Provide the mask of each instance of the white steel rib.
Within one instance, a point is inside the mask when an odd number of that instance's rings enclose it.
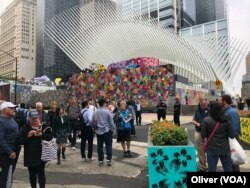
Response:
[[[161,27],[157,21],[151,21],[148,17],[141,15],[124,15],[119,6],[111,6],[96,2],[89,3],[76,6],[64,11],[48,21],[43,28],[45,32],[68,56],[81,69],[88,68],[90,64],[95,63],[107,66],[112,63],[130,59],[137,57],[152,57],[160,59],[161,64],[170,63],[176,66],[177,74],[187,77],[193,83],[212,81],[219,79],[230,88],[230,84],[234,76],[237,71],[243,55],[248,48],[246,45],[233,40],[231,42],[227,37],[221,36],[213,37],[215,36],[189,38],[185,39],[178,35],[171,29]],[[234,63],[229,62],[229,58],[234,55]],[[229,46],[230,42],[236,44],[234,48]]]

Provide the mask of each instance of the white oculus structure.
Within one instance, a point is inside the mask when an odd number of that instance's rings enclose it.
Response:
[[[122,12],[121,7],[117,6],[104,6],[96,2],[76,6],[65,11],[52,18],[45,24],[44,31],[72,60],[80,69],[88,68],[90,64],[95,63],[102,64],[106,66],[112,63],[137,57],[152,57],[160,59],[161,64],[169,63],[175,65],[175,73],[188,78],[190,82],[196,83],[214,81],[219,78],[223,83],[223,87],[227,92],[232,94],[232,80],[239,65],[238,59],[242,58],[247,47],[241,44],[233,48],[229,48],[230,41],[226,40],[220,40],[216,44],[212,38],[202,39],[185,39],[176,34],[173,30],[164,28],[156,22],[151,20],[147,17],[131,15],[126,16]],[[225,61],[229,52],[224,50],[229,50],[230,54],[238,52],[235,56],[237,60],[233,66]]]

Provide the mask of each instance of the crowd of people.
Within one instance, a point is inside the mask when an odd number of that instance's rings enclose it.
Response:
[[[135,125],[140,127],[142,122],[141,116],[142,112],[142,107],[139,100],[120,101],[119,103],[112,101],[108,102],[104,98],[100,98],[95,105],[91,100],[84,100],[79,104],[76,97],[72,96],[69,101],[69,104],[65,107],[59,104],[55,101],[51,102],[51,107],[46,113],[41,102],[36,102],[36,110],[26,109],[23,103],[18,107],[10,102],[3,101],[0,105],[0,168],[2,169],[0,173],[0,188],[5,188],[11,185],[12,178],[21,148],[23,145],[24,155],[24,165],[28,168],[30,184],[32,188],[36,188],[38,178],[39,188],[45,188],[46,179],[44,170],[46,163],[41,160],[42,140],[49,140],[56,137],[57,149],[57,165],[61,165],[62,159],[66,159],[66,145],[69,141],[72,150],[76,150],[76,141],[78,136],[81,140],[80,145],[80,156],[83,161],[93,161],[93,144],[94,134],[97,138],[97,149],[98,163],[101,167],[105,161],[108,166],[112,166],[112,150],[113,134],[117,133],[117,142],[121,143],[122,152],[123,157],[132,158],[132,153],[130,147],[131,137],[136,135]],[[239,117],[235,109],[231,107],[232,101],[230,95],[223,95],[218,101],[210,102],[205,98],[200,98],[198,108],[194,114],[192,123],[195,125],[195,142],[199,160],[198,164],[200,171],[206,171],[215,172],[219,158],[225,171],[240,171],[239,165],[233,165],[231,159],[228,137],[239,139],[241,133]],[[161,98],[156,106],[158,120],[166,120],[167,106],[165,101]],[[175,125],[180,126],[181,104],[176,96],[173,110],[174,114],[173,118]],[[204,151],[204,144],[217,125],[220,127],[216,130],[208,144],[206,154]],[[106,157],[103,150],[105,143]],[[86,143],[88,147],[86,151]]]
[[[19,107],[10,102],[3,101],[0,105],[0,110],[1,114],[0,119],[0,168],[2,169],[0,173],[0,188],[11,187],[12,178],[21,148],[23,145],[24,155],[24,165],[28,168],[30,184],[32,188],[36,188],[38,179],[39,188],[45,188],[46,180],[44,169],[47,162],[41,161],[42,145],[42,140],[50,141],[52,138],[56,138],[57,148],[57,165],[61,165],[62,159],[66,159],[66,146],[69,140],[72,150],[76,150],[76,141],[78,136],[81,140],[80,145],[80,155],[83,161],[93,161],[93,144],[94,134],[97,138],[97,145],[98,163],[100,166],[104,165],[105,158],[108,166],[112,166],[112,145],[114,132],[117,131],[117,142],[121,143],[123,151],[123,157],[131,158],[132,154],[130,150],[130,145],[131,137],[136,135],[134,120],[137,126],[141,125],[141,115],[142,107],[139,101],[122,101],[117,104],[113,101],[109,102],[102,98],[99,99],[95,105],[89,100],[84,100],[79,104],[76,97],[72,96],[69,101],[69,104],[65,107],[53,101],[50,108],[47,113],[44,109],[42,102],[37,102],[34,110],[26,109],[24,103],[21,103]],[[106,157],[105,157],[103,149],[105,143]],[[88,147],[86,152],[86,143]]]

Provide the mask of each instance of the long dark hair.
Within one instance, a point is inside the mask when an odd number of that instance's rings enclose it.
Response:
[[[224,122],[228,120],[228,117],[225,115],[223,107],[221,103],[215,102],[211,102],[210,105],[210,116],[216,121],[220,122]]]

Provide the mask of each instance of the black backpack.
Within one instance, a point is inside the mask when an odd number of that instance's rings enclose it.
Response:
[[[87,111],[89,110],[85,110],[81,113],[80,113],[79,117],[80,123],[80,129],[83,130],[85,129],[87,125],[85,121],[83,116],[86,111]]]
[[[27,111],[23,109],[19,109],[16,113],[16,114],[15,118],[17,123],[18,123],[20,130],[27,122]]]

